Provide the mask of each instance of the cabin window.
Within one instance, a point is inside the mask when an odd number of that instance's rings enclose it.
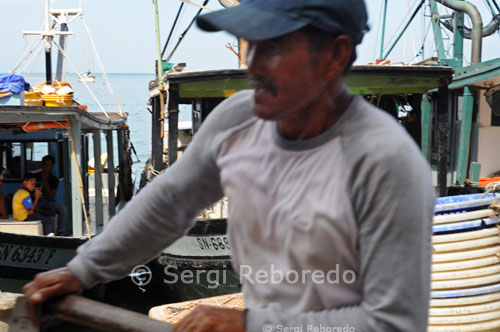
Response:
[[[21,179],[23,174],[22,169],[23,151],[22,144],[18,142],[0,142],[1,149],[0,158],[1,171],[1,175],[2,179]]]
[[[26,166],[27,172],[40,172],[41,168],[42,159],[44,156],[49,154],[49,142],[30,142],[25,144],[26,148]]]

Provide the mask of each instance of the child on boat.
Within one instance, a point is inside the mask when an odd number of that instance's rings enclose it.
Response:
[[[37,188],[35,188],[36,184],[36,179],[35,175],[28,173],[23,177],[23,188],[17,190],[13,198],[12,206],[13,210],[13,219],[20,221],[34,221],[38,220],[42,221],[45,236],[46,235],[54,232],[54,226],[52,218],[47,216],[44,216],[38,213],[35,213],[35,209],[41,196],[41,191]],[[34,203],[31,196],[34,193]]]

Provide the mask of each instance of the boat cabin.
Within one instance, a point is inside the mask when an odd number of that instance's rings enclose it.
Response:
[[[448,137],[443,132],[443,128],[449,128],[447,117],[438,117],[438,114],[448,114],[449,104],[448,86],[452,80],[454,71],[451,67],[419,65],[403,66],[375,65],[354,66],[346,80],[350,92],[362,95],[369,101],[393,115],[407,130],[421,148],[424,155],[433,163],[435,183],[441,193],[445,192],[448,185],[447,178],[449,164],[445,160],[443,151],[448,151]],[[167,73],[163,76],[163,82],[154,81],[149,85],[152,107],[152,156],[151,165],[154,170],[160,171],[166,164],[170,165],[177,159],[179,142],[178,116],[181,105],[186,105],[192,109],[192,134],[195,134],[201,124],[208,115],[222,100],[243,89],[251,89],[245,69],[230,69],[193,72]],[[164,112],[161,103],[161,89],[163,85],[169,88]],[[168,145],[168,163],[163,151]],[[164,113],[168,114],[168,126],[165,122]]]
[[[131,185],[131,180],[126,180],[130,175],[130,167],[124,166],[127,162],[128,129],[125,123],[126,119],[116,113],[91,113],[76,107],[8,106],[0,106],[0,177],[3,183],[0,188],[4,197],[7,211],[12,213],[12,197],[17,190],[23,186],[22,180],[25,173],[41,173],[42,158],[46,155],[51,155],[55,160],[52,174],[59,179],[59,185],[54,200],[66,207],[67,212],[65,230],[66,235],[77,237],[98,233],[115,213],[117,201],[125,202],[131,195],[124,186],[118,186],[119,180]],[[40,235],[40,225],[36,223],[23,223],[10,219],[0,221],[0,231]],[[89,159],[100,161],[103,149],[101,141],[105,138],[104,151],[108,152],[105,165],[97,166],[92,169],[89,165]],[[117,151],[119,163],[115,166],[115,151]],[[92,157],[88,151],[93,151]]]

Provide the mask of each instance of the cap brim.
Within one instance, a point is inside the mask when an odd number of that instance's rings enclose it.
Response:
[[[297,30],[309,24],[310,20],[305,18],[302,20],[293,20],[285,17],[277,16],[268,11],[264,11],[244,3],[240,5],[200,16],[197,19],[197,25],[202,29],[206,31],[218,31],[223,30],[250,41],[257,41],[270,39],[278,37]]]

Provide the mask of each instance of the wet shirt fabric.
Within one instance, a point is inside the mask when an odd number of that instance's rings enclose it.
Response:
[[[335,125],[319,136],[305,141],[289,141],[280,136],[275,122],[262,120],[253,115],[253,91],[243,91],[224,101],[208,117],[181,158],[140,192],[113,220],[103,234],[78,248],[78,254],[68,266],[87,287],[127,275],[133,267],[155,257],[167,246],[186,233],[201,210],[226,195],[230,200],[228,228],[232,250],[232,265],[242,276],[245,301],[249,309],[247,331],[275,330],[299,327],[303,329],[325,327],[369,332],[378,331],[426,331],[430,288],[431,234],[434,200],[430,169],[415,143],[395,120],[358,96],[353,99],[350,106]],[[295,271],[293,278],[286,276]]]
[[[13,218],[16,220],[23,221],[28,218],[28,210],[33,208],[33,201],[28,190],[22,189],[18,189],[13,198],[12,204],[13,212]]]

